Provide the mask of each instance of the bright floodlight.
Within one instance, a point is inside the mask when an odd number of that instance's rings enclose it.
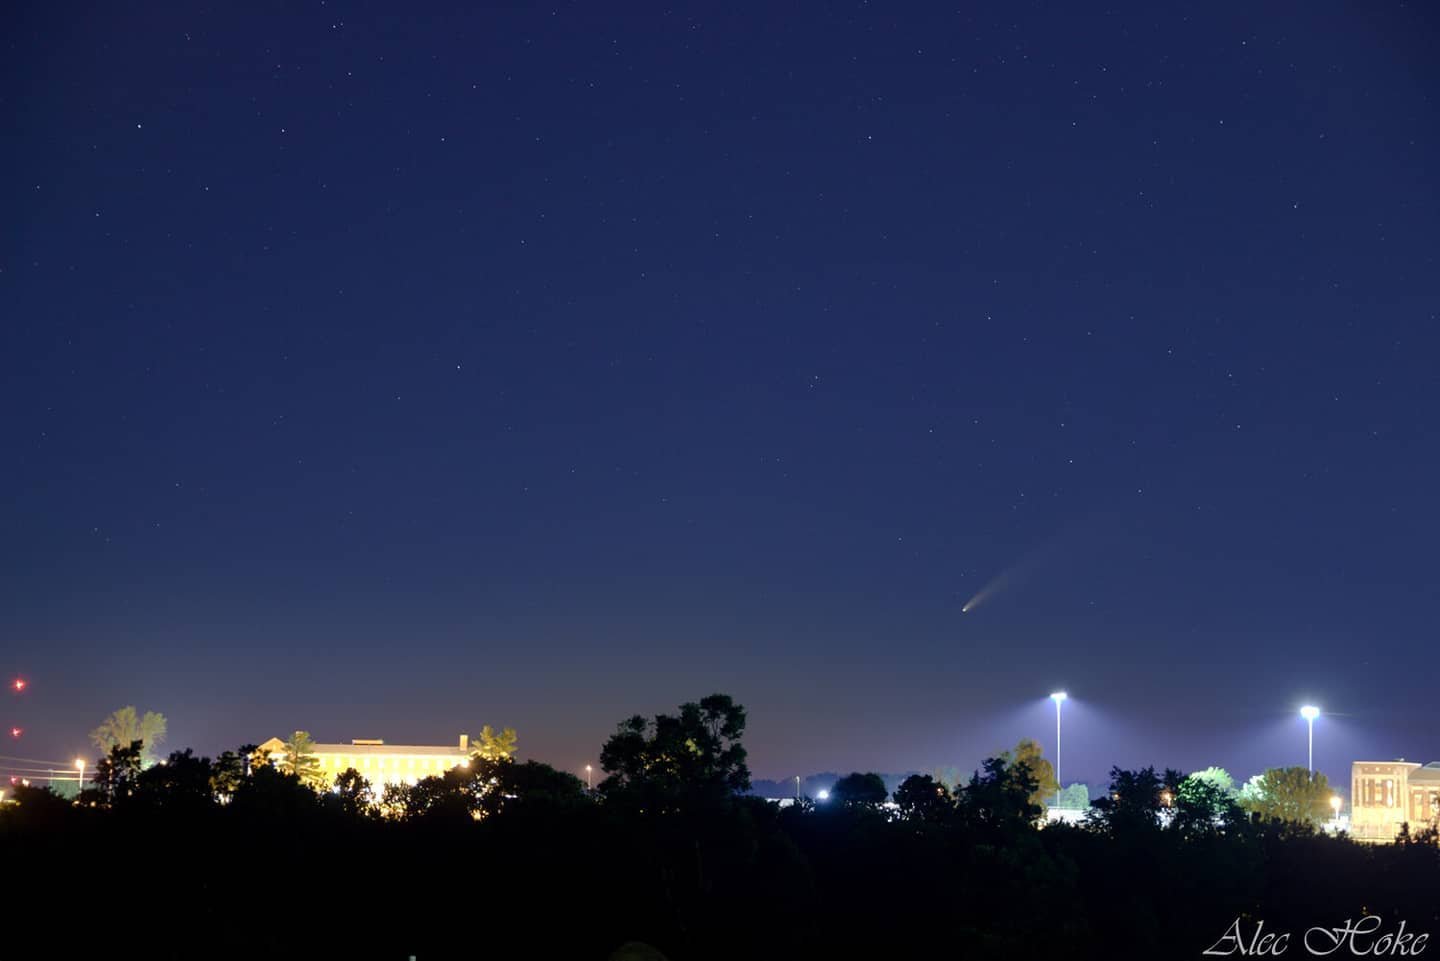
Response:
[[[1320,713],[1319,708],[1312,705],[1305,705],[1300,710],[1301,716],[1308,721],[1312,721],[1318,717]]]
[[[1059,702],[1066,700],[1068,695],[1063,691],[1058,691],[1051,694],[1050,698],[1058,703]]]
[[[827,801],[830,795],[828,790],[822,789],[817,794],[817,799],[821,801]]]

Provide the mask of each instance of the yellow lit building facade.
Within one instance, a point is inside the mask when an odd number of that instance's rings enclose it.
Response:
[[[1375,843],[1392,842],[1404,823],[1412,833],[1432,825],[1440,811],[1440,761],[1424,765],[1401,761],[1356,761],[1352,765],[1351,810],[1349,833],[1353,839]]]
[[[424,777],[439,775],[457,766],[469,764],[471,753],[468,736],[461,734],[456,744],[440,746],[420,745],[388,745],[382,740],[358,739],[346,744],[316,743],[311,751],[327,784],[333,785],[335,776],[352,767],[369,782],[377,794],[390,784],[414,784]],[[259,751],[274,759],[284,755],[284,740],[272,738],[259,746]]]

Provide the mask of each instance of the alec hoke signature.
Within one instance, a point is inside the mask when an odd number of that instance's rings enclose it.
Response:
[[[1380,916],[1370,915],[1333,927],[1310,927],[1297,939],[1289,932],[1267,932],[1263,921],[1257,922],[1249,932],[1238,917],[1219,939],[1202,953],[1209,956],[1272,957],[1284,955],[1292,946],[1299,945],[1312,956],[1412,957],[1422,954],[1428,945],[1429,933],[1408,933],[1403,919],[1395,931],[1382,931],[1383,921]]]

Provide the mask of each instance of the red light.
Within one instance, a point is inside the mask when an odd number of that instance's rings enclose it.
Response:
[[[19,738],[23,733],[21,728],[17,727],[12,727],[10,731],[12,738]]]
[[[23,692],[27,686],[27,682],[22,678],[16,678],[13,683],[13,687],[16,692]]]

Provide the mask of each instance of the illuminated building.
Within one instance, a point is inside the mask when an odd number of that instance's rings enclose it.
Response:
[[[356,739],[347,744],[331,743],[315,743],[310,753],[318,762],[318,769],[327,784],[333,784],[335,776],[351,768],[360,773],[378,793],[391,784],[413,784],[422,778],[442,774],[457,766],[468,765],[471,753],[468,735],[461,734],[457,744],[439,746],[421,745],[389,745],[382,740]],[[259,746],[258,751],[277,761],[285,754],[285,742],[278,738],[272,738]]]
[[[1408,824],[1412,833],[1433,823],[1440,810],[1440,761],[1424,765],[1399,760],[1382,762],[1359,761],[1352,763],[1351,809],[1349,834],[1355,839],[1375,843],[1392,842],[1403,824]]]

